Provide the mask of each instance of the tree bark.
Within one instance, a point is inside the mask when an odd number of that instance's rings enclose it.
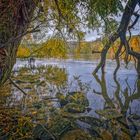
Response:
[[[137,67],[138,79],[140,79],[140,58],[136,60],[139,61],[137,63]]]
[[[16,61],[16,56],[17,50],[22,38],[22,34],[23,34],[28,31],[27,30],[34,12],[36,5],[33,0],[0,0],[0,86],[4,84],[10,76],[11,72],[12,69]]]

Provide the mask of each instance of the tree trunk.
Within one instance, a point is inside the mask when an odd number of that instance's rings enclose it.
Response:
[[[33,12],[36,6],[33,0],[0,0],[0,86],[4,84],[10,76],[11,72],[12,69],[16,61],[16,56],[17,50],[22,38],[23,34],[28,31],[27,30],[29,25],[32,17],[33,16]]]
[[[122,41],[122,38],[126,36],[126,34],[131,18],[134,12],[135,8],[139,1],[140,0],[128,0],[128,1],[125,8],[120,24],[117,31],[113,33],[115,34],[112,35],[112,34],[109,36],[109,40],[108,41],[104,47],[101,53],[101,58],[99,63],[93,72],[93,76],[94,75],[98,72],[98,70],[101,68],[103,71],[106,59],[106,56],[109,49],[114,42],[119,38],[121,38]],[[128,53],[127,47],[126,49],[126,53]]]
[[[140,58],[138,59],[137,60],[137,69],[138,77],[140,80]]]

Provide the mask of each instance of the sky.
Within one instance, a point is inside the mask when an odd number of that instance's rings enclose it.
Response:
[[[88,31],[85,37],[85,40],[88,41],[92,41],[97,40],[95,39],[102,37],[95,31],[91,31],[89,34]],[[133,29],[131,29],[132,36],[133,35],[140,35],[140,17],[137,23]],[[121,20],[121,15],[120,17],[116,17],[116,19],[119,23]],[[133,22],[135,18],[136,17],[132,17]],[[140,16],[140,9],[138,13]],[[138,9],[140,8],[136,8],[136,12]],[[100,33],[102,33],[101,30]],[[126,34],[129,35],[129,33]]]
[[[84,40],[87,41],[94,41],[99,38],[101,38],[102,34],[101,36],[102,32],[102,29],[100,29],[100,34],[95,31],[90,30],[90,32],[89,32],[85,29],[82,30],[85,32],[86,32]],[[42,42],[46,41],[46,38],[52,36],[53,32],[54,31],[48,30],[44,28],[41,32],[43,32],[43,35],[42,33],[38,33],[38,40],[37,38],[38,41],[36,42],[41,42],[44,41]],[[140,18],[135,26],[135,28],[131,30],[133,36],[134,35],[140,35]],[[122,13],[121,15],[120,13],[120,17],[116,17],[116,21],[120,22],[121,20]],[[132,17],[133,22],[135,18],[136,17]],[[140,9],[138,8],[140,7],[136,7],[136,10]],[[140,10],[139,13],[140,15]],[[127,34],[129,35],[128,32]]]

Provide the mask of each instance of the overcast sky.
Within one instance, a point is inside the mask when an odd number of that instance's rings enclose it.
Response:
[[[101,37],[102,29],[100,29],[100,33],[97,33],[97,31],[91,31],[89,32],[84,29],[83,29],[85,33],[86,31],[85,40],[88,41],[92,41],[96,40],[96,39]],[[46,40],[47,38],[53,35],[53,32],[45,29],[45,28],[40,32],[44,32],[42,33],[36,33],[35,36],[36,36],[38,41],[37,42],[47,41]],[[135,26],[135,28],[131,30],[133,36],[134,35],[140,35],[140,18]],[[119,23],[121,21],[121,17],[122,15],[121,13],[120,17],[116,17],[116,19]],[[135,17],[133,17],[132,19],[134,22]],[[140,7],[136,7],[136,10],[140,9],[138,8]],[[140,15],[140,10],[139,13]]]
[[[95,39],[102,37],[95,31],[93,32],[92,30],[89,34],[88,31],[85,37],[85,40],[90,41],[97,40]],[[132,35],[140,35],[140,17],[137,23],[133,29],[131,29]],[[121,18],[122,17],[117,17],[118,22],[120,22]],[[136,17],[132,17],[133,22],[135,18]],[[140,15],[140,10],[139,13]],[[129,35],[128,32],[127,34]],[[100,30],[100,32],[101,32],[101,31]]]

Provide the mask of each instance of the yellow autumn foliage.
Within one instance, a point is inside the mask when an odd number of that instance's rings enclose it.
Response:
[[[47,41],[43,43],[38,45],[34,44],[31,48],[32,51],[31,52],[36,52],[32,54],[37,57],[58,58],[67,58],[67,57],[70,52],[68,51],[71,51],[73,54],[74,58],[80,58],[81,56],[85,58],[86,57],[87,59],[88,55],[90,57],[91,55],[95,56],[97,54],[93,54],[92,55],[92,50],[101,52],[104,46],[103,43],[99,40],[93,42],[89,42],[83,41],[74,45],[77,45],[73,48],[69,48],[63,40],[59,38],[52,38]],[[140,52],[140,37],[138,36],[133,36],[131,40],[130,41],[130,45],[133,50],[137,52]],[[20,46],[17,53],[17,57],[22,58],[28,57],[30,55],[30,49],[27,47],[23,45],[21,46]],[[115,52],[117,51],[120,44],[120,40],[117,40],[109,50],[109,52],[107,56],[107,58],[112,58],[112,60],[115,56]],[[121,56],[122,60],[123,59],[125,58],[125,54],[124,52]],[[124,47],[122,50],[123,53],[124,49]],[[72,49],[74,50],[70,50],[71,49]],[[99,55],[98,56],[99,58]]]
[[[24,46],[19,46],[17,53],[17,57],[20,58],[24,58],[29,56],[30,54],[30,49]]]
[[[131,49],[132,49],[136,52],[140,52],[140,37],[138,36],[134,36],[130,39],[130,43],[129,41],[130,45]],[[117,40],[109,50],[108,57],[110,58],[114,58],[115,57],[115,53],[118,49],[120,45],[120,40]],[[126,54],[125,52],[125,48],[123,48],[121,52],[122,52],[121,58],[124,59]]]
[[[54,39],[50,39],[46,42],[41,45],[41,49],[42,48],[39,52],[38,50],[36,54],[38,57],[42,57],[55,58],[66,58],[67,56],[67,47],[64,41],[60,39],[58,39],[52,38]]]
[[[139,52],[140,52],[140,37],[139,36],[132,38],[130,41],[131,47],[132,47],[134,51]]]

